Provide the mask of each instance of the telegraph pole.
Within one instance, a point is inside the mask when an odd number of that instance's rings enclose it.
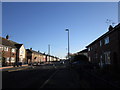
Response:
[[[50,44],[48,44],[48,49],[49,61],[50,63]]]
[[[69,55],[70,53],[69,41],[69,29],[64,30],[68,32],[68,59],[70,59]]]

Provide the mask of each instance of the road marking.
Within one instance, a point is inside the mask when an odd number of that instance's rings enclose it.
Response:
[[[51,79],[58,71],[59,70],[56,71],[44,82],[39,89],[44,87]]]

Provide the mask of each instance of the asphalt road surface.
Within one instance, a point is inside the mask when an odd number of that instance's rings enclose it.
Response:
[[[93,76],[87,72],[80,69],[78,73],[76,70],[66,67],[66,65],[62,64],[56,64],[56,63],[54,64],[44,65],[40,66],[28,67],[17,69],[19,68],[6,71],[3,71],[2,80],[2,89],[9,89],[16,88],[14,89],[21,88],[33,88],[39,90],[42,88],[102,88],[115,88],[106,82],[98,78]]]

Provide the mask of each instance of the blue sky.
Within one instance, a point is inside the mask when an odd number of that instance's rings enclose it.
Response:
[[[89,44],[97,38],[104,33],[108,31],[108,26],[110,23],[107,24],[106,21],[107,19],[111,20],[117,24],[118,22],[118,3],[116,2],[88,2],[37,2],[39,3],[31,2],[27,2],[9,3],[6,2],[2,3],[2,35],[4,38],[7,34],[10,35],[10,39],[19,43],[23,43],[26,49],[31,47],[35,50],[38,50],[42,52],[48,53],[48,44],[52,45],[51,46],[51,54],[57,56],[61,58],[64,58],[67,53],[67,32],[64,31],[67,27],[70,31],[70,52],[73,53],[77,52],[83,49]]]

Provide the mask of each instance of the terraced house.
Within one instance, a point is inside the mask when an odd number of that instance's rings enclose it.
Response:
[[[9,40],[9,36],[7,34],[6,38],[0,37],[0,38],[2,42],[0,44],[0,49],[2,53],[1,54],[1,59],[2,57],[1,61],[2,59],[1,63],[2,61],[2,66],[10,66],[16,63],[21,62],[22,64],[26,63],[26,58],[25,60],[26,56],[26,54],[25,56],[26,52],[23,44],[20,44],[11,40]]]
[[[108,32],[107,32],[101,36],[97,39],[87,46],[88,50],[88,53],[89,61],[93,63],[94,64],[101,66],[99,67],[103,67],[107,66],[113,69],[114,67],[114,70],[120,68],[120,24],[116,25],[115,27],[112,27],[110,24],[109,28]]]
[[[45,54],[38,51],[32,50],[32,48],[28,49],[26,49],[27,55],[27,60],[28,64],[35,64],[33,63],[40,64],[41,62],[45,62],[46,60],[46,55]]]

